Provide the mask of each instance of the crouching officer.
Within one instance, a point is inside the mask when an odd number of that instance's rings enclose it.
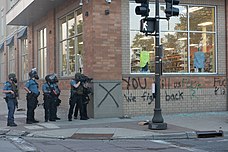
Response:
[[[18,92],[16,84],[17,82],[16,75],[13,73],[12,73],[8,75],[9,81],[8,80],[5,84],[2,92],[5,93],[5,98],[4,98],[6,101],[8,109],[8,111],[7,126],[13,127],[18,125],[16,123],[15,125],[14,118],[14,113],[16,108],[17,102]]]
[[[88,119],[84,118],[84,112],[82,107],[83,97],[83,89],[84,89],[82,84],[80,80],[81,75],[80,73],[76,73],[75,75],[75,79],[72,79],[70,83],[71,87],[70,96],[69,104],[70,106],[68,116],[68,120],[71,121],[72,121],[72,116],[74,109],[74,108],[77,103],[78,106],[79,111],[80,109],[80,120],[86,120]]]
[[[60,89],[59,89],[57,84],[58,80],[55,74],[50,74],[45,77],[46,82],[43,84],[42,89],[44,97],[43,99],[44,99],[45,118],[45,122],[50,121],[55,121],[61,119],[57,117],[57,105],[58,107],[60,103],[60,99],[58,98],[60,94]]]
[[[29,72],[29,76],[30,78],[26,83],[24,89],[26,90],[27,94],[26,98],[27,102],[27,116],[26,123],[29,124],[36,123],[40,122],[36,120],[35,121],[34,114],[35,116],[34,111],[35,110],[38,104],[38,99],[37,99],[40,93],[38,89],[38,83],[35,81],[39,79],[39,77],[35,68],[33,69]]]

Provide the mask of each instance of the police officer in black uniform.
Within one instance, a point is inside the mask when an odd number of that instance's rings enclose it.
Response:
[[[58,80],[55,74],[50,74],[45,77],[46,83],[43,84],[42,89],[44,97],[44,101],[45,117],[45,122],[50,121],[55,121],[61,119],[57,117],[57,107],[60,103],[60,99],[58,98],[60,94],[60,89],[59,89],[57,84]]]
[[[2,92],[5,93],[5,99],[7,104],[8,110],[7,126],[13,127],[18,125],[14,122],[14,113],[16,108],[17,102],[18,92],[16,82],[17,84],[17,79],[15,74],[13,73],[12,73],[8,75],[9,81],[8,80],[5,84]]]
[[[87,82],[93,80],[82,74],[81,75],[83,82],[82,80],[81,85],[83,85],[82,103],[81,106],[83,113],[82,112],[84,120],[89,119],[88,115],[87,114],[87,106],[90,100],[90,97],[89,96],[92,92],[91,88],[88,86],[89,82]],[[77,104],[76,103],[74,114],[74,119],[77,119],[79,109],[79,105]]]
[[[35,120],[34,115],[35,115],[34,111],[36,108],[38,104],[38,99],[37,99],[40,93],[38,89],[38,83],[35,81],[39,79],[39,77],[35,68],[33,69],[29,72],[29,76],[30,78],[26,83],[24,89],[26,90],[27,94],[26,98],[27,102],[27,116],[26,123],[28,124],[37,123],[40,121]]]
[[[80,81],[81,77],[81,74],[80,73],[76,73],[75,75],[75,79],[72,79],[70,83],[71,87],[71,91],[69,103],[70,105],[68,116],[68,120],[71,121],[72,121],[72,117],[75,105],[77,104],[80,112],[80,120],[86,120],[88,119],[84,117],[84,112],[82,107],[83,97],[83,90],[84,90],[82,82]]]
[[[56,120],[60,120],[60,119],[57,115],[57,107],[60,106],[61,102],[60,98],[59,98],[61,91],[59,87],[58,86],[58,79],[55,73],[54,75],[53,73],[54,77],[54,83],[53,84],[54,88],[53,88],[55,91],[55,95],[54,100],[55,98],[54,102],[55,100],[55,108],[54,106],[55,110],[54,108],[55,118]]]

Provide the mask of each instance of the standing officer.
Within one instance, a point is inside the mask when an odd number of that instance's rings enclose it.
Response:
[[[75,75],[75,79],[72,79],[70,83],[71,87],[71,91],[69,103],[70,105],[68,116],[68,120],[71,121],[72,121],[72,115],[74,110],[75,104],[78,104],[78,107],[80,111],[80,120],[88,120],[82,116],[84,116],[84,112],[82,107],[83,97],[83,89],[84,89],[82,84],[80,80],[81,80],[81,75],[80,73],[76,73]]]
[[[56,120],[60,120],[59,116],[58,118],[57,115],[57,107],[60,106],[61,100],[59,98],[61,91],[58,86],[58,79],[55,73],[54,75],[53,73],[54,77],[54,84],[53,82],[54,87],[55,97],[54,96],[55,102],[55,107],[54,105],[55,110],[54,108],[55,118]]]
[[[60,91],[56,83],[57,82],[57,78],[55,74],[50,74],[45,77],[46,83],[43,84],[42,89],[42,90],[44,94],[44,100],[45,118],[45,122],[50,121],[55,121],[61,119],[56,116],[57,113],[57,102],[59,102],[59,100],[58,98],[60,94]]]
[[[89,94],[93,93],[92,92],[91,88],[88,86],[88,82],[86,81],[83,86],[84,86],[83,101],[82,105],[84,117],[85,119],[89,119],[88,115],[87,114],[87,106],[90,100]]]
[[[88,80],[91,79],[86,76],[82,74],[83,80],[83,82],[81,82],[81,85],[83,85],[83,87],[82,102],[81,107],[83,112],[83,116],[80,116],[84,118],[82,119],[89,119],[89,118],[87,114],[87,105],[89,102],[90,101],[89,94],[93,93],[92,92],[88,85],[88,83],[89,85]],[[79,107],[79,104],[76,103],[74,114],[74,119],[77,119]]]
[[[28,124],[37,123],[40,121],[35,120],[34,115],[34,110],[36,109],[38,102],[38,100],[37,99],[40,93],[38,89],[38,83],[35,81],[39,79],[39,77],[37,73],[36,68],[32,69],[29,73],[29,75],[30,79],[26,82],[24,89],[26,90],[27,94],[26,98],[27,102],[27,116],[26,123]]]
[[[12,73],[8,75],[9,81],[8,80],[5,84],[2,92],[6,95],[4,99],[6,100],[7,105],[8,109],[8,113],[7,126],[13,127],[18,125],[16,123],[15,125],[14,118],[14,114],[17,103],[18,92],[16,84],[17,82],[16,75],[13,73]]]

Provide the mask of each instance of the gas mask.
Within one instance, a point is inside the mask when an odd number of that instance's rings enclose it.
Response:
[[[17,83],[17,78],[13,78],[12,81],[15,83]]]
[[[8,77],[10,78],[8,79],[15,83],[17,83],[17,79],[15,74],[14,73],[11,73],[11,75],[10,73]]]
[[[36,75],[34,75],[34,77],[37,81],[39,78],[39,77],[36,73]]]

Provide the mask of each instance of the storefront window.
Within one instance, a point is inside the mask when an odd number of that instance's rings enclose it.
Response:
[[[160,19],[160,41],[163,48],[162,57],[162,67],[163,73],[216,73],[215,63],[216,64],[215,56],[216,52],[215,41],[216,37],[215,22],[215,7],[207,6],[200,6],[178,5],[180,13],[178,17],[172,17],[168,20]],[[134,10],[137,4],[134,3],[130,3],[130,43],[131,69],[131,73],[155,73],[155,46],[154,36],[146,36],[142,33],[139,32],[139,22],[141,17],[135,14]],[[160,7],[160,17],[165,17],[165,5],[161,4]],[[151,10],[156,10],[151,8],[155,7],[155,3],[150,3],[150,9]],[[154,17],[154,14],[149,16]],[[149,64],[145,64],[146,61]]]
[[[191,67],[190,71],[193,72],[206,72],[211,73],[215,71],[215,50],[214,46],[215,34],[211,33],[190,33],[190,63]]]
[[[9,49],[8,54],[8,62],[9,60],[8,64],[9,62],[8,69],[8,73],[15,73],[15,56],[14,45],[9,45],[8,48]]]
[[[22,51],[21,55],[21,59],[22,67],[21,65],[22,69],[21,74],[22,80],[27,80],[28,78],[28,73],[29,71],[28,66],[29,68],[28,63],[28,42],[27,38],[23,38],[25,39],[21,39],[21,53]]]
[[[40,78],[44,78],[47,74],[47,65],[48,67],[47,62],[47,32],[46,28],[42,28],[44,29],[40,29],[38,33],[38,73],[40,77]]]
[[[185,32],[161,32],[161,43],[162,43],[164,48],[163,51],[163,72],[168,73],[180,73],[180,72],[184,73],[188,72],[188,58],[187,39],[187,33]]]
[[[75,74],[75,72],[83,72],[82,60],[83,58],[83,50],[82,31],[82,26],[83,22],[82,18],[82,14],[81,10],[77,10],[63,17],[59,20],[60,34],[60,47],[61,51],[60,55],[61,61],[60,65],[61,71],[61,76],[71,76]]]
[[[189,6],[189,19],[190,31],[195,31],[210,32],[214,32],[215,20],[215,8],[213,7],[195,6]]]

